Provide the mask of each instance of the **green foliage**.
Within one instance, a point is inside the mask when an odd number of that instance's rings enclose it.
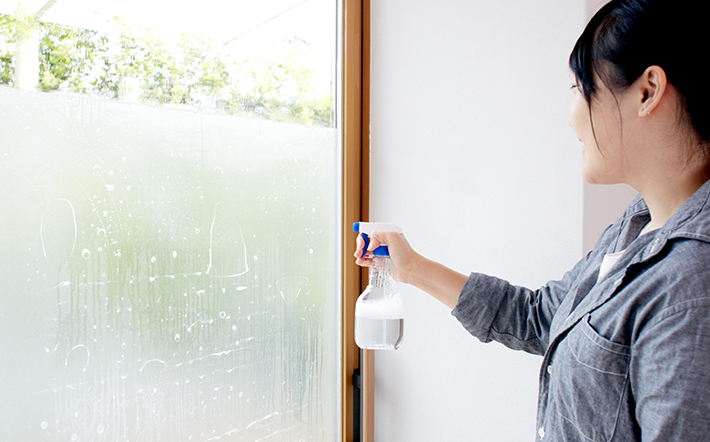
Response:
[[[0,84],[12,84],[12,78],[14,74],[14,64],[13,60],[14,46],[18,39],[17,36],[18,21],[14,16],[4,15],[0,15]]]
[[[43,22],[40,26],[41,35],[40,40],[40,80],[39,89],[43,91],[57,90],[63,85],[72,92],[86,93],[90,92],[93,85],[87,84],[86,80],[91,74],[98,48],[107,43],[106,37],[100,35],[95,31],[74,28],[62,25]]]
[[[36,22],[33,16],[19,9],[13,16],[0,16],[0,84],[12,85],[15,66],[14,56],[17,45],[35,29],[39,31],[40,39],[39,57],[40,67],[39,90],[88,94],[149,104],[171,105],[256,118],[330,127],[334,124],[332,112],[334,102],[332,90],[316,95],[312,87],[314,59],[313,52],[306,42],[296,39],[275,43],[265,47],[245,48],[252,56],[236,55],[217,51],[210,39],[204,36],[185,34],[175,41],[165,41],[148,29],[129,25],[117,18],[119,33],[111,35],[52,23]]]
[[[313,71],[308,67],[313,62],[309,47],[305,42],[295,39],[271,45],[260,59],[248,58],[239,63],[238,70],[241,81],[233,85],[227,106],[231,113],[249,116],[253,115],[274,120],[330,126],[332,118],[332,92],[318,99],[310,98],[313,94],[310,79]],[[304,60],[309,60],[309,64],[304,64]],[[247,84],[246,89],[242,83]]]
[[[9,30],[10,28],[11,19],[7,16],[0,16],[0,84],[11,84],[14,73],[13,56]]]

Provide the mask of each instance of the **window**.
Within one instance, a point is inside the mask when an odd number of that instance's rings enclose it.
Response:
[[[52,0],[45,4],[0,10],[0,239],[0,356],[0,431],[7,440],[133,441],[284,440],[329,441],[349,437],[351,388],[345,374],[358,362],[341,318],[343,281],[343,226],[360,217],[360,202],[349,202],[359,178],[342,188],[345,174],[359,175],[359,166],[343,171],[351,154],[343,155],[342,86],[341,15],[361,13],[359,2],[341,6],[329,0],[242,2],[204,1],[196,9],[149,1],[95,2]],[[345,74],[346,82],[358,83],[359,67]],[[348,136],[360,143],[358,118]],[[359,99],[345,113],[359,114]],[[351,266],[344,279],[358,279]],[[357,43],[352,60],[360,63]]]

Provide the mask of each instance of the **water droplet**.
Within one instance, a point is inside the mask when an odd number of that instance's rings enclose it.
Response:
[[[115,186],[116,185],[112,185],[108,184],[106,186],[105,184],[107,191],[109,191],[110,192],[114,190]]]
[[[155,263],[157,259],[156,258],[154,255],[152,258],[151,256],[151,263]]]
[[[108,210],[104,210],[103,212],[103,216],[106,217],[107,217],[109,213]]]
[[[221,311],[219,314],[220,318],[224,319],[226,317],[226,313],[225,311]]]
[[[314,252],[312,248],[309,250],[310,255],[311,254],[315,253]]]
[[[99,434],[103,434],[104,430],[104,427],[101,425],[99,425],[97,429],[97,431]]]
[[[40,426],[41,426],[42,429],[44,429],[48,428],[48,422],[44,421],[45,422],[42,422]]]
[[[87,249],[83,249],[82,254],[83,258],[85,259],[89,259],[91,255],[90,251]]]
[[[172,254],[173,258],[176,258],[177,256],[177,252],[175,251],[174,250]]]
[[[180,341],[180,334],[176,334],[175,337],[175,341],[178,342]]]
[[[155,281],[155,277],[150,277],[149,280],[150,282],[154,282]]]
[[[78,435],[76,433],[72,435],[71,439],[72,441],[76,441],[78,439]]]
[[[195,231],[196,234],[199,234],[200,233],[200,229],[198,228],[196,228]]]
[[[236,325],[233,325],[232,328],[233,331],[236,331],[237,329]]]
[[[247,289],[249,288],[244,286],[240,286],[235,289],[238,291],[242,291]]]
[[[106,230],[102,228],[98,228],[97,231],[97,236],[102,236],[102,234],[105,238],[106,234]]]

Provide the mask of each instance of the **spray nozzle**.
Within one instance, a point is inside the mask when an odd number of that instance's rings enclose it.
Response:
[[[383,231],[401,233],[401,229],[394,224],[388,223],[366,222],[355,222],[353,225],[353,231],[361,234],[365,243],[362,256],[360,257],[364,257],[369,246],[369,235],[374,231]],[[389,257],[388,247],[385,244],[372,251],[373,255],[377,257]]]

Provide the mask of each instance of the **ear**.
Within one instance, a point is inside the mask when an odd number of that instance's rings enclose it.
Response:
[[[667,83],[667,79],[665,71],[660,67],[655,65],[650,67],[636,80],[638,103],[638,116],[643,117],[647,116],[659,105],[666,93]]]

